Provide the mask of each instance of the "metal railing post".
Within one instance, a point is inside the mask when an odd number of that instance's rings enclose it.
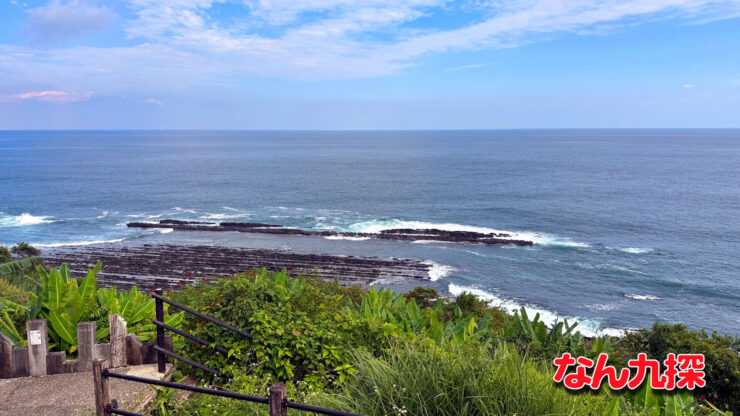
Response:
[[[93,368],[94,388],[96,411],[96,416],[107,416],[107,409],[110,405],[110,399],[109,380],[107,376],[102,373],[107,367],[106,360],[102,360],[98,359],[93,361],[92,370]]]
[[[155,306],[156,320],[160,322],[164,322],[164,304],[161,299],[155,298]],[[163,327],[157,325],[156,332],[156,344],[161,349],[165,349],[165,331]],[[158,362],[158,372],[163,374],[166,370],[166,356],[162,351],[158,350],[157,352]],[[164,295],[162,288],[156,288],[155,293],[160,296]]]

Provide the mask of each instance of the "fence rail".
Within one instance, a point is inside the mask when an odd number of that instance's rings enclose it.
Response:
[[[287,416],[288,408],[319,414],[333,416],[363,416],[358,414],[293,402],[287,400],[287,387],[281,383],[271,385],[268,398],[249,395],[222,390],[193,386],[167,381],[147,378],[113,372],[108,369],[108,364],[106,360],[94,360],[93,365],[93,374],[95,386],[96,416],[107,416],[112,414],[134,416],[146,416],[139,414],[119,409],[116,400],[110,400],[109,379],[113,378],[154,385],[261,404],[270,405],[270,416]],[[247,332],[164,297],[161,289],[157,289],[151,296],[156,300],[155,311],[156,317],[153,321],[157,329],[157,342],[153,348],[157,352],[159,373],[164,373],[166,369],[166,358],[170,357],[207,372],[219,376],[218,371],[191,360],[166,349],[165,344],[165,329],[197,343],[211,347],[218,353],[225,354],[229,353],[226,349],[198,337],[165,324],[164,319],[164,303],[168,304],[214,324],[230,330],[245,337],[252,337]]]

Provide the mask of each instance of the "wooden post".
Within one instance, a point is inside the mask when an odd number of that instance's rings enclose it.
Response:
[[[141,349],[143,344],[135,334],[129,334],[126,336],[127,350],[127,365],[142,365],[143,363],[142,354]]]
[[[103,371],[107,366],[106,360],[93,360],[93,367],[94,389],[96,408],[96,416],[106,416],[106,408],[110,403],[109,379],[103,375]]]
[[[92,371],[92,364],[94,357],[94,346],[96,342],[96,322],[82,322],[77,325],[78,349],[78,362],[77,367],[80,372],[88,371]]]
[[[29,366],[29,372],[30,376],[35,377],[43,376],[47,375],[47,365],[48,343],[47,324],[46,320],[33,320],[26,323],[27,331],[27,337],[29,349],[28,354]]]
[[[5,334],[0,334],[0,379],[8,378],[12,378],[12,357],[13,343]]]
[[[115,368],[118,367],[123,367],[127,365],[126,348],[127,322],[119,315],[112,314],[109,317],[111,356],[111,367]]]
[[[100,344],[95,344],[93,350],[93,360],[107,360],[110,366],[111,354],[111,349],[110,343],[102,343]]]
[[[160,299],[156,299],[155,306],[155,312],[156,320],[160,322],[164,322],[164,303]],[[156,331],[156,340],[157,346],[164,349],[165,347],[164,328],[157,326]],[[157,353],[158,371],[160,373],[164,373],[166,370],[166,358],[165,353],[159,352]],[[163,296],[163,290],[160,288],[155,289],[155,293],[160,296]]]
[[[287,405],[286,401],[287,397],[287,388],[285,384],[281,383],[278,383],[271,385],[269,390],[270,396],[270,416],[287,416]]]
[[[27,346],[22,348],[13,348],[12,355],[12,377],[29,377],[29,370],[28,366],[29,360],[28,350]]]

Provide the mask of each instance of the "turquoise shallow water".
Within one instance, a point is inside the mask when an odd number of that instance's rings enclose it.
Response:
[[[508,309],[524,305],[549,317],[578,317],[585,332],[646,326],[656,321],[681,322],[740,336],[740,130],[521,130],[515,131],[377,132],[246,132],[210,131],[0,132],[0,245],[26,240],[47,249],[60,244],[82,245],[100,241],[170,241],[273,247],[298,251],[421,258],[435,263],[431,284],[447,294],[469,289]],[[388,228],[435,228],[510,231],[537,242],[532,248],[295,238],[258,238],[127,230],[124,222],[165,218],[269,222],[295,227],[373,232]],[[403,289],[410,283],[389,279],[377,283]]]

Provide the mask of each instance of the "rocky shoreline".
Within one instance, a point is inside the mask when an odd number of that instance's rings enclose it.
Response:
[[[225,222],[216,223],[192,221],[184,221],[167,219],[156,222],[131,222],[126,225],[131,228],[169,228],[179,231],[236,232],[288,235],[297,235],[344,238],[369,238],[389,240],[414,241],[431,241],[461,243],[468,243],[492,245],[504,245],[511,244],[521,246],[533,246],[533,241],[511,239],[512,235],[504,233],[482,233],[466,231],[449,231],[437,229],[391,229],[373,233],[343,232],[306,230],[284,227],[280,225],[259,223]]]
[[[194,284],[205,277],[226,277],[258,267],[265,267],[270,270],[279,270],[286,268],[292,276],[302,273],[319,276],[325,279],[336,279],[343,285],[357,284],[366,286],[380,279],[401,279],[428,280],[432,264],[413,259],[362,257],[314,254],[301,254],[276,250],[231,248],[212,246],[156,244],[130,245],[115,243],[78,247],[59,247],[46,251],[42,257],[47,266],[56,267],[66,262],[74,275],[82,275],[98,261],[103,262],[103,269],[99,275],[98,284],[102,287],[115,286],[122,289],[137,286],[141,289],[168,288]]]

